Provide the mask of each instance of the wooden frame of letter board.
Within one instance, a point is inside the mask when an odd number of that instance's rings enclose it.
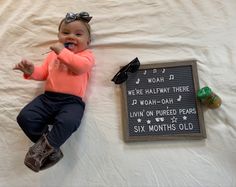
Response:
[[[125,142],[138,141],[152,141],[156,140],[187,139],[201,139],[206,138],[206,134],[203,115],[202,109],[199,101],[195,98],[196,103],[197,113],[199,123],[200,133],[190,133],[178,134],[162,135],[132,136],[129,135],[128,118],[127,98],[126,93],[127,95],[127,86],[126,82],[122,84],[121,83],[122,95],[123,99],[122,100],[122,104],[123,110],[122,114],[123,128],[123,134],[124,140]],[[197,60],[185,60],[187,61],[182,61],[168,62],[152,64],[140,65],[140,66],[139,70],[151,69],[158,68],[156,69],[163,68],[171,67],[186,66],[191,66],[192,68],[192,76],[195,92],[196,94],[199,87],[199,83],[197,71]]]

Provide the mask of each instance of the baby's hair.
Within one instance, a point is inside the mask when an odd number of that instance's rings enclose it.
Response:
[[[82,20],[76,20],[74,21],[79,21],[83,23],[87,29],[89,35],[89,39],[91,39],[91,28],[89,24],[89,23],[86,22]],[[63,18],[60,23],[58,29],[59,32],[62,24],[63,23],[68,24],[70,23],[66,23],[65,20],[67,18]]]

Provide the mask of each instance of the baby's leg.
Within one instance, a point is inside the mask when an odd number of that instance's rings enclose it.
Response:
[[[84,104],[82,100],[80,102],[78,99],[78,102],[76,102],[65,104],[55,118],[51,131],[48,133],[47,138],[50,144],[51,145],[55,148],[59,148],[72,134],[72,133],[76,131],[80,125],[81,120],[83,116],[84,110]]]
[[[43,94],[37,97],[23,108],[17,117],[17,121],[19,125],[27,136],[29,137],[29,139],[35,143],[42,135],[48,131],[48,124],[50,120],[50,116],[52,115],[52,112],[49,105],[45,102],[44,94]]]

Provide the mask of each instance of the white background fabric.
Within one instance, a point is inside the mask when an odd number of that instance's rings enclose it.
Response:
[[[50,187],[54,186],[69,187],[92,187],[96,186],[107,187],[200,187],[213,187],[217,186],[228,187],[236,186],[236,119],[235,115],[236,69],[236,4],[235,0],[167,0],[163,1],[153,0],[109,0],[105,1],[87,0],[62,0],[58,1],[46,0],[33,1],[29,0],[0,0],[0,77],[0,186],[23,187]],[[23,107],[36,96],[43,92],[43,83],[32,81],[24,80],[21,73],[12,70],[13,65],[23,58],[27,58],[36,64],[40,64],[46,55],[40,55],[48,50],[50,45],[57,40],[57,26],[67,12],[79,12],[88,11],[93,17],[91,23],[93,39],[91,46],[96,56],[96,63],[87,93],[86,100],[87,104],[85,114],[80,127],[62,147],[64,158],[53,168],[37,173],[30,171],[23,163],[24,157],[31,143],[22,132],[16,122],[16,116]],[[201,87],[208,85],[222,98],[223,104],[218,110],[204,110],[204,114],[207,138],[203,140],[183,140],[124,143],[122,133],[122,121],[121,92],[120,87],[113,84],[110,80],[120,67],[131,61],[135,57],[139,57],[141,64],[158,63],[164,61],[194,58],[199,61],[198,66],[199,83]]]

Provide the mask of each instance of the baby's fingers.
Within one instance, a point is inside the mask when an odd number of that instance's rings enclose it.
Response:
[[[26,68],[30,68],[34,65],[32,63],[26,60],[22,60],[21,64]]]
[[[22,58],[21,64],[24,66],[28,66],[29,62],[27,60],[23,59]]]
[[[13,68],[13,70],[18,70],[20,68],[19,65],[20,64],[15,64]]]
[[[25,69],[25,66],[21,63],[16,64],[13,68],[13,70],[21,70],[21,71]]]

